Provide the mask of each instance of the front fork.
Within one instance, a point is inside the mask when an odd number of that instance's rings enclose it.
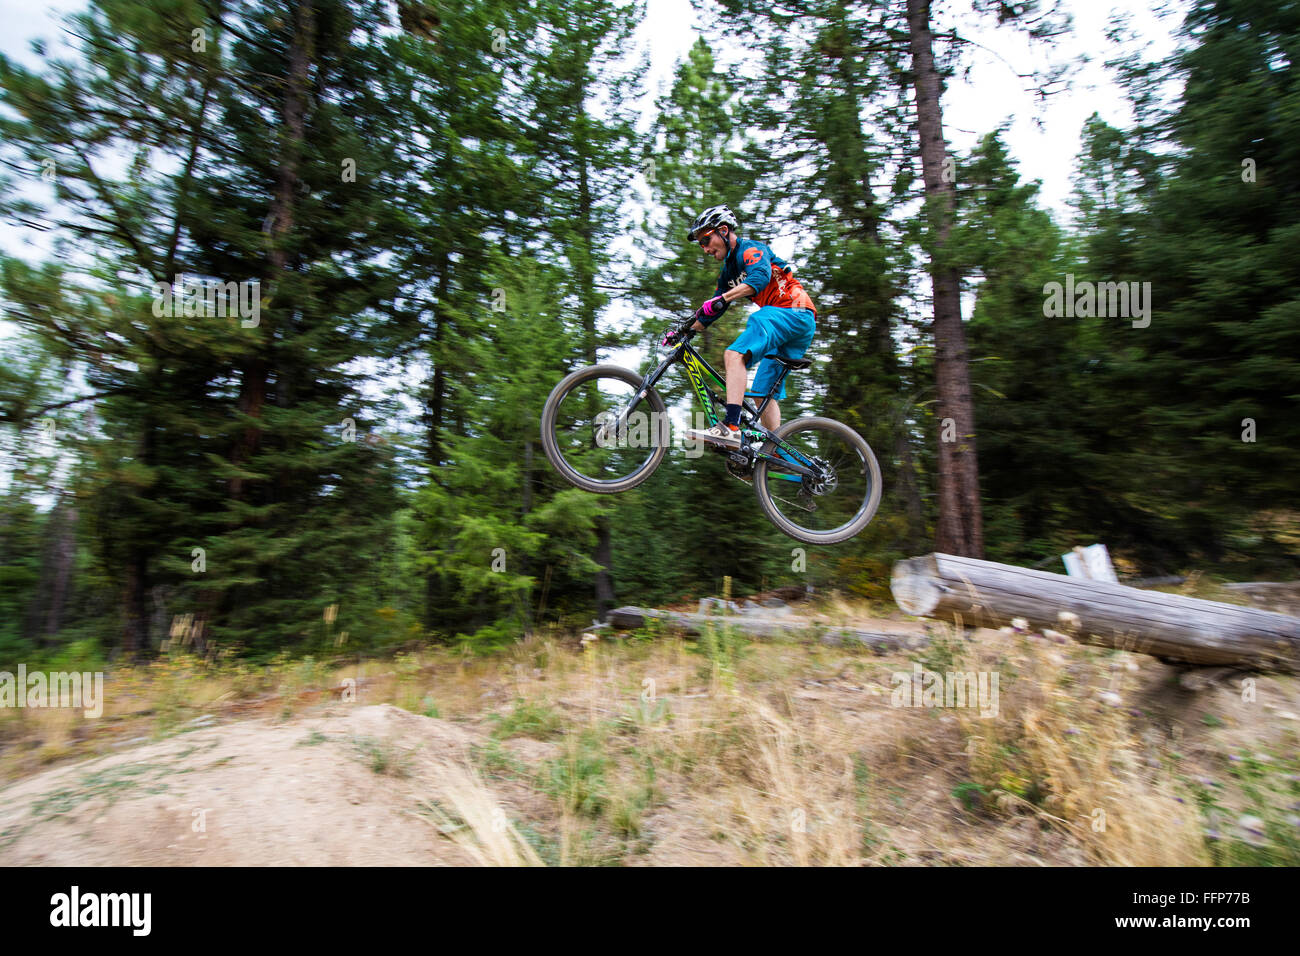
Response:
[[[631,415],[680,353],[681,346],[654,370],[646,375],[635,393],[626,405],[622,406],[599,426],[595,435],[598,444],[609,440],[612,432],[615,437],[623,432]]]

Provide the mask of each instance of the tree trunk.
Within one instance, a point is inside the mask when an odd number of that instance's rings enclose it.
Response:
[[[905,420],[900,424],[895,436],[895,452],[900,463],[897,473],[899,488],[899,496],[905,501],[907,522],[906,539],[910,550],[915,550],[921,547],[925,531],[924,511],[909,437]]]
[[[907,613],[953,621],[965,626],[1000,626],[1022,617],[1033,629],[1054,629],[1081,643],[1145,653],[1165,661],[1204,666],[1226,666],[1293,673],[1300,671],[1300,619],[1267,611],[1022,568],[969,558],[937,553],[896,563],[891,588],[899,607]]]
[[[127,567],[123,601],[125,620],[122,653],[126,661],[142,660],[153,652],[147,605],[150,586],[149,563],[157,549],[156,545],[141,543],[138,530],[134,530],[131,536],[134,540],[127,552],[126,563]],[[156,465],[156,430],[152,412],[146,410],[141,430],[138,457],[145,466],[151,468]],[[152,387],[149,393],[157,394],[161,381],[163,364],[155,358],[154,369],[151,376]],[[135,521],[142,520],[137,505]]]
[[[603,515],[597,522],[597,543],[594,559],[601,567],[595,578],[595,588],[598,620],[604,621],[608,613],[615,603],[614,583],[609,569],[612,567],[612,548],[609,518]]]
[[[974,410],[965,337],[960,308],[960,276],[946,261],[946,248],[954,217],[955,181],[944,173],[946,154],[942,125],[940,78],[934,63],[929,0],[906,0],[913,77],[917,106],[918,134],[928,212],[937,218],[937,228],[932,242],[931,269],[933,292],[937,410],[940,421],[938,457],[938,483],[939,505],[936,550],[980,558],[983,553],[982,516],[979,490]]]
[[[142,553],[137,553],[127,566],[123,597],[124,621],[122,656],[124,661],[131,662],[143,658],[150,646],[146,603],[147,579],[146,561]]]
[[[444,335],[447,318],[444,311],[449,285],[449,257],[445,249],[440,253],[433,319],[433,340],[431,354],[433,361],[433,376],[428,397],[426,439],[428,463],[431,467],[430,481],[438,481],[437,470],[444,462],[444,449],[442,433],[445,410],[446,381],[445,366],[440,348]],[[445,590],[441,572],[431,568],[425,576],[425,606],[424,623],[426,630],[431,631],[437,626],[439,612],[445,606]]]
[[[39,646],[44,646],[46,642],[46,623],[53,614],[51,598],[55,573],[55,548],[53,543],[61,518],[62,504],[60,501],[46,518],[42,536],[43,543],[40,550],[40,566],[37,578],[28,600],[21,629],[22,638]]]
[[[707,613],[685,613],[626,606],[609,612],[608,623],[614,628],[631,629],[644,627],[647,620],[658,620],[691,634],[701,634],[709,627],[717,629],[725,626],[754,639],[773,638],[799,639],[812,637],[824,644],[837,645],[856,643],[868,646],[879,653],[924,647],[929,641],[928,635],[896,630],[867,630],[778,617],[753,615],[745,613],[722,615]]]
[[[587,362],[594,365],[597,361],[596,330],[596,317],[598,303],[592,270],[593,253],[591,239],[596,225],[593,220],[593,199],[590,187],[588,161],[585,143],[580,134],[578,142],[578,213],[579,237],[575,245],[581,250],[574,263],[584,332],[584,351]],[[595,575],[595,593],[598,619],[602,621],[615,602],[614,585],[610,571],[612,554],[611,530],[608,518],[602,517],[596,524],[597,542],[594,559],[601,569]]]
[[[433,314],[433,338],[432,345],[433,375],[428,401],[428,424],[426,433],[427,459],[430,465],[436,467],[441,465],[444,459],[441,435],[443,424],[446,388],[445,363],[441,354],[446,318],[444,311],[449,285],[449,257],[445,249],[438,260],[438,276]]]
[[[57,509],[59,521],[53,533],[52,557],[53,561],[52,586],[48,611],[40,641],[41,645],[52,644],[57,636],[62,624],[69,592],[76,552],[76,533],[79,514],[75,506],[61,502]]]
[[[294,8],[295,28],[289,52],[289,69],[282,112],[281,147],[275,191],[269,212],[268,297],[283,277],[289,264],[283,239],[292,231],[294,222],[295,194],[298,184],[309,87],[309,72],[314,52],[315,16],[312,0],[301,0]],[[268,323],[257,326],[262,349],[244,363],[237,406],[243,416],[260,419],[265,401],[273,340]],[[260,444],[262,433],[260,425],[248,424],[233,448],[232,463],[239,468],[252,458]],[[231,478],[229,489],[232,497],[240,499],[245,491],[243,478],[237,475]],[[288,311],[282,302],[276,307],[280,312]]]
[[[532,509],[533,442],[526,436],[524,440],[522,498],[521,517],[525,519]],[[533,626],[532,596],[530,591],[521,601],[524,629],[526,634],[531,634]],[[527,555],[519,559],[519,573],[526,576],[530,573],[531,566]]]

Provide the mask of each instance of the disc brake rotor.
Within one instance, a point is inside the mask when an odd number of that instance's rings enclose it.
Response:
[[[804,476],[800,490],[801,494],[820,496],[831,493],[835,490],[838,484],[838,476],[828,462],[821,458],[814,457],[810,459],[820,477]]]

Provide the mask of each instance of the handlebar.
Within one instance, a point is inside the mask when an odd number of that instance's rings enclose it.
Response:
[[[661,342],[661,346],[675,346],[684,339],[688,340],[696,334],[696,331],[690,327],[699,319],[698,313],[693,313],[686,323],[680,327],[669,331],[664,337]]]

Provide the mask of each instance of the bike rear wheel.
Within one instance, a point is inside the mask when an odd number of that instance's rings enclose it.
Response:
[[[828,478],[819,483],[784,469],[778,464],[761,459],[754,468],[753,483],[762,510],[782,532],[805,543],[826,545],[840,543],[858,534],[873,518],[881,500],[882,482],[879,465],[867,442],[853,428],[828,418],[806,417],[792,420],[779,427],[774,434],[802,456],[825,464]],[[763,450],[769,454],[778,454],[774,443],[767,442]]]
[[[663,398],[651,388],[628,414],[643,380],[636,372],[614,365],[598,365],[576,370],[558,383],[545,403],[541,423],[541,439],[545,454],[557,471],[570,483],[589,492],[609,494],[630,490],[645,481],[658,467],[667,451],[669,423]]]

